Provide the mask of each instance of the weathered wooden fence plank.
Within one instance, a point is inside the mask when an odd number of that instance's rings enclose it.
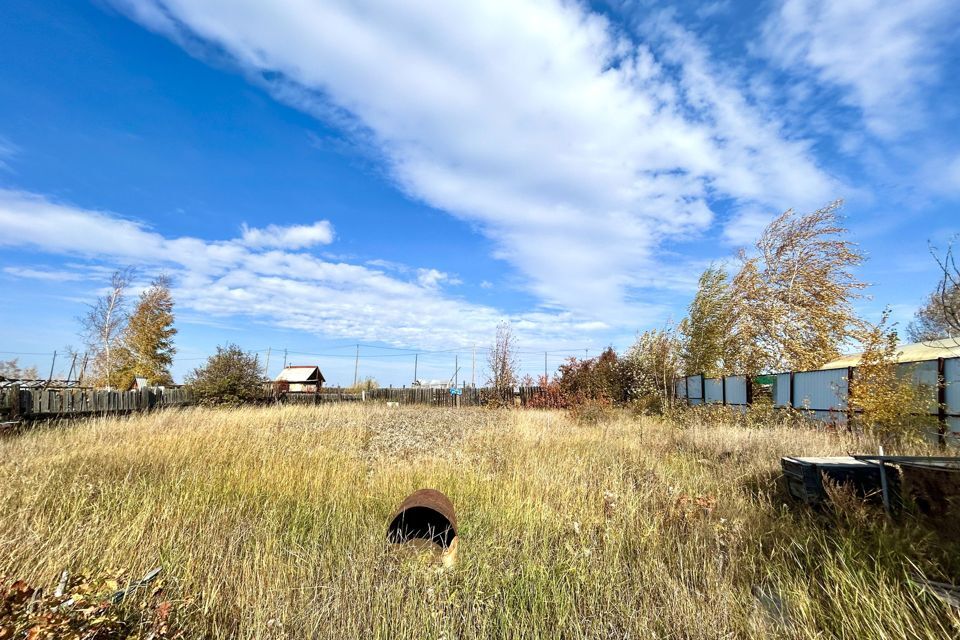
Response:
[[[193,404],[192,394],[185,389],[153,389],[133,390],[125,392],[92,389],[58,388],[23,389],[13,386],[0,390],[0,416],[5,420],[15,421],[20,419],[96,413],[123,413],[145,411],[160,407],[184,406]]]

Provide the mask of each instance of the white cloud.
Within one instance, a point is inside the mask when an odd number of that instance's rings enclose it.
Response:
[[[299,225],[285,226],[269,225],[264,229],[247,227],[246,223],[242,225],[242,244],[255,248],[275,248],[296,250],[320,244],[330,244],[334,238],[333,228],[329,221],[318,221],[311,225]]]
[[[732,0],[717,0],[701,3],[695,12],[696,16],[702,20],[707,20],[712,19],[722,14],[729,12],[732,7]]]
[[[462,283],[459,279],[455,278],[444,272],[434,269],[421,268],[417,270],[417,280],[420,285],[424,287],[434,288],[443,283],[456,284]]]
[[[382,259],[372,259],[365,262],[368,265],[392,271],[396,271],[401,273],[405,273],[409,271],[409,266],[398,262]]]
[[[439,284],[460,282],[441,270],[402,268],[396,277],[367,266],[328,261],[307,253],[245,246],[233,241],[209,241],[191,237],[167,238],[144,226],[109,213],[86,210],[50,201],[38,195],[0,189],[0,247],[28,248],[73,259],[64,273],[13,266],[4,270],[14,276],[63,280],[103,271],[103,264],[131,264],[145,271],[164,271],[175,278],[174,294],[179,309],[212,320],[241,317],[324,336],[382,342],[421,348],[445,348],[486,342],[500,320],[513,320],[523,341],[528,345],[590,341],[597,327],[584,316],[564,311],[506,314],[490,306],[474,304],[445,296]],[[651,322],[664,310],[651,306],[646,315],[634,318],[637,323]],[[95,260],[101,264],[79,262],[77,258]]]
[[[234,57],[238,65],[280,99],[359,133],[382,151],[394,181],[411,196],[471,222],[498,243],[498,254],[524,273],[530,289],[546,303],[626,324],[643,306],[630,302],[630,293],[659,271],[657,252],[661,240],[704,232],[714,221],[708,201],[721,198],[778,209],[834,198],[833,182],[815,165],[806,143],[789,140],[746,103],[735,88],[713,79],[712,65],[691,36],[663,23],[685,50],[664,63],[650,45],[634,43],[615,33],[605,19],[579,3],[556,0],[490,0],[486,2],[370,1],[342,0],[316,3],[288,0],[266,3],[253,0],[116,0],[133,18],[197,52],[203,42]]]
[[[765,227],[778,215],[764,210],[752,208],[746,208],[739,211],[725,224],[723,234],[724,238],[728,243],[737,247],[745,247],[752,244],[760,235]]]
[[[32,279],[46,281],[77,281],[83,279],[83,275],[73,271],[40,269],[25,267],[6,267],[2,270],[8,274],[18,278]]]
[[[949,197],[955,197],[960,196],[960,153],[950,153],[948,154],[934,154],[921,164],[921,180],[929,191]]]
[[[891,138],[919,128],[924,125],[923,91],[941,79],[944,48],[954,42],[960,13],[954,0],[861,0],[844,2],[833,0],[785,0],[763,27],[762,51],[788,70],[813,73],[821,83],[841,87],[846,103],[861,109],[868,129],[879,136]]]

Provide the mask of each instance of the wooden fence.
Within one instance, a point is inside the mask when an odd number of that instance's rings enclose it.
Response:
[[[185,388],[131,390],[125,392],[88,388],[67,388],[23,389],[14,385],[0,389],[0,422],[61,416],[113,413],[126,413],[151,410],[157,408],[188,405],[193,403],[192,394]]]
[[[449,389],[415,388],[379,388],[364,392],[365,400],[383,402],[396,402],[400,404],[424,404],[449,407],[480,406],[491,403],[499,396],[494,388],[476,388],[468,387],[460,389],[460,394],[455,395],[450,393]],[[527,406],[531,399],[544,393],[540,387],[520,387],[506,398],[506,402],[521,406]]]
[[[86,388],[68,388],[26,389],[15,386],[0,388],[0,423],[63,416],[74,416],[147,411],[158,408],[192,405],[193,398],[189,390],[184,388],[134,390],[125,392]],[[390,402],[448,407],[484,406],[497,398],[497,392],[490,388],[462,388],[460,394],[451,394],[449,389],[415,388],[380,388],[358,393],[342,388],[322,388],[316,392],[288,392],[272,396],[268,393],[262,398],[262,402],[276,401],[293,404],[316,404],[332,402]],[[545,392],[536,386],[518,388],[504,400],[517,406],[528,406],[532,400]]]
[[[287,404],[303,404],[312,405],[333,402],[394,402],[400,404],[414,404],[450,407],[482,406],[488,404],[497,397],[497,391],[491,388],[462,388],[460,394],[451,394],[448,388],[405,387],[399,388],[379,388],[357,392],[353,389],[340,387],[323,387],[314,391],[279,391],[275,386],[267,385],[263,402],[277,402]],[[537,386],[524,386],[515,389],[505,400],[518,406],[527,406],[532,400],[546,392]]]

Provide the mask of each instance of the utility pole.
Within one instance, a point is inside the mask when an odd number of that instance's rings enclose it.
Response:
[[[475,379],[475,365],[476,347],[474,344],[472,349],[471,372],[471,384],[472,388],[476,388]]]
[[[354,380],[353,387],[356,388],[358,381],[358,376],[359,354],[359,344],[356,345],[355,367]]]
[[[51,365],[50,374],[49,374],[47,383],[49,384],[51,382],[57,356],[57,351],[54,351]]]
[[[547,352],[545,350],[544,355],[544,384],[546,384],[547,383],[548,371],[547,356]]]
[[[413,381],[415,385],[417,381],[418,358],[419,354],[415,354],[415,364]]]
[[[88,359],[88,354],[85,352],[83,360],[81,366],[78,381],[78,386],[82,386],[84,377],[85,377],[85,372]]]
[[[74,371],[77,357],[77,353],[73,353],[71,365],[67,378],[68,383],[72,378]]]
[[[455,357],[455,370],[453,378],[453,386],[456,387],[457,385],[457,377],[459,369],[458,362],[458,354],[456,354]]]
[[[284,352],[284,358],[283,367],[284,369],[287,368],[287,350],[285,347]]]
[[[266,376],[268,379],[270,378],[269,367],[271,353],[271,349],[272,348],[268,347],[265,366],[265,372]]]

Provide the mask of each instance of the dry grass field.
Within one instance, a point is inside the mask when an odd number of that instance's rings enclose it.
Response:
[[[872,443],[806,429],[690,423],[682,426],[623,413],[594,425],[580,425],[561,412],[389,408],[370,405],[327,405],[319,407],[193,409],[41,427],[0,439],[0,576],[53,588],[62,572],[135,577],[156,566],[162,567],[174,625],[190,638],[941,638],[960,637],[959,614],[912,582],[916,574],[943,581],[960,577],[960,552],[949,541],[957,532],[932,530],[912,521],[891,526],[877,510],[846,499],[834,513],[818,514],[788,503],[777,482],[780,455],[875,451]],[[453,499],[460,524],[459,564],[447,571],[387,546],[384,536],[390,514],[407,494],[420,487],[438,488]],[[123,605],[126,616],[138,616],[137,598]]]

